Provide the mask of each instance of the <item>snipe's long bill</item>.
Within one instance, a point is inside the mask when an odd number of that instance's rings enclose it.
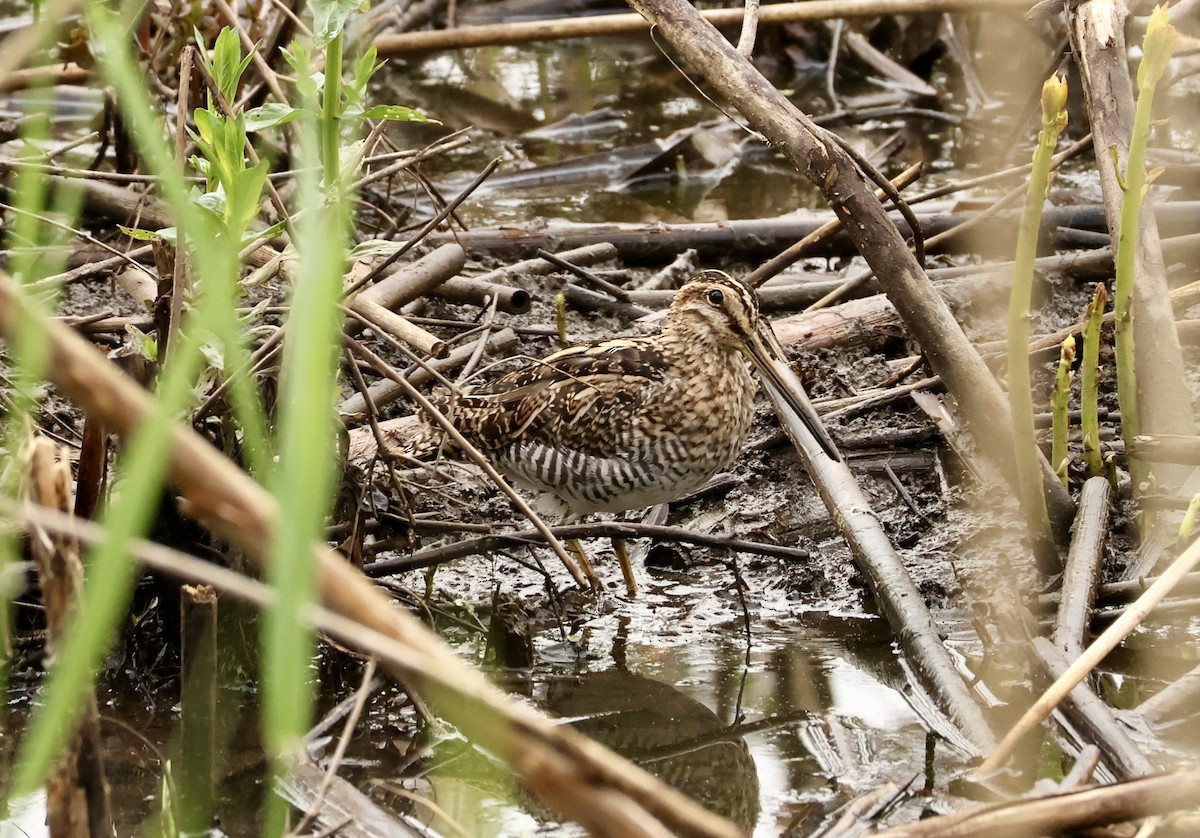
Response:
[[[787,369],[784,353],[769,323],[760,319],[756,332],[745,342],[745,352],[759,374],[778,392],[797,415],[825,454],[835,461],[840,461],[841,457],[833,441],[824,428],[814,407],[794,374],[784,375],[780,365]]]

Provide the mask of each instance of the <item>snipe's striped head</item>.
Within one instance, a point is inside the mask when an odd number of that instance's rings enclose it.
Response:
[[[783,351],[768,322],[760,319],[756,297],[752,289],[722,271],[706,269],[695,276],[676,293],[663,332],[674,331],[673,339],[712,344],[728,349],[740,351],[783,398],[807,427],[826,455],[835,460],[841,459],[835,445],[824,429],[814,408],[801,387],[785,379],[786,363]]]
[[[719,270],[706,270],[697,274],[677,292],[670,308],[664,328],[692,334],[701,339],[714,342],[732,349],[741,349],[757,335],[759,330],[759,317],[757,301],[753,291],[741,282]]]

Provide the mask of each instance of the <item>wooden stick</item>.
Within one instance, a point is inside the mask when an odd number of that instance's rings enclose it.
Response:
[[[405,53],[497,45],[508,45],[542,41],[648,32],[651,26],[641,15],[626,13],[455,28],[379,35],[373,42],[381,58]],[[978,11],[1028,8],[1029,0],[813,0],[809,1],[764,5],[758,12],[759,25],[841,18],[873,17],[963,10]],[[704,10],[703,16],[716,26],[740,26],[746,12],[741,8]]]
[[[936,706],[955,726],[942,725],[939,733],[957,738],[961,747],[973,747],[986,752],[995,740],[992,730],[942,642],[938,626],[867,499],[844,461],[828,458],[770,380],[764,379],[763,385],[786,432],[790,436],[820,494],[865,576],[885,618],[899,639],[907,661],[914,673],[911,682],[929,694]],[[777,363],[779,378],[797,388],[802,387],[787,365]]]
[[[1103,550],[1108,534],[1108,527],[1112,490],[1106,478],[1094,477],[1086,481],[1080,494],[1073,538],[1064,569],[1060,600],[1053,638],[1054,644],[1061,649],[1069,660],[1077,659],[1081,654],[1100,573]]]
[[[369,321],[373,328],[379,329],[403,341],[418,351],[436,358],[445,358],[449,351],[447,344],[441,339],[409,321],[404,317],[369,299],[364,299],[361,295],[349,301],[349,308]]]
[[[454,277],[440,284],[432,290],[433,295],[448,301],[485,307],[494,299],[499,310],[511,314],[523,314],[530,310],[532,302],[529,293],[523,289],[481,280],[476,278]]]
[[[395,265],[384,272],[384,278],[360,291],[357,298],[368,300],[392,310],[424,295],[462,270],[465,264],[465,253],[458,243],[448,243],[412,262]]]
[[[218,670],[217,627],[218,603],[215,589],[207,585],[184,585],[180,587],[181,610],[181,705],[179,737],[183,758],[178,762],[181,826],[184,831],[202,833],[212,827],[216,796],[216,743]]]

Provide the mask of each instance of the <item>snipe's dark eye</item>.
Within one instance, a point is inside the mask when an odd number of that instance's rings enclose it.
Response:
[[[707,298],[710,303],[715,306],[721,306],[724,300],[724,295],[722,291],[718,289],[712,289],[707,293]]]

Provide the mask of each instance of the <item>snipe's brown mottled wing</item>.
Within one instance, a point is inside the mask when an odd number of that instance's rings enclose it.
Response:
[[[438,407],[449,414],[463,434],[484,448],[501,448],[517,440],[541,440],[590,454],[610,454],[614,443],[625,435],[620,427],[611,427],[638,412],[641,406],[662,395],[668,386],[667,365],[650,338],[610,340],[599,344],[568,348],[463,395],[441,399]]]

